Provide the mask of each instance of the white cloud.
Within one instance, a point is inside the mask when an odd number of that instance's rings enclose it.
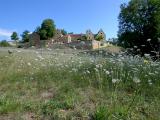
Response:
[[[5,29],[0,28],[0,36],[5,37],[10,37],[13,32],[13,31]]]

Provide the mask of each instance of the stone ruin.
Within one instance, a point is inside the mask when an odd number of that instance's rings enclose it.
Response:
[[[29,43],[30,47],[33,46],[37,47],[35,48],[40,48],[41,47],[40,36],[36,33],[35,32],[33,33],[29,36]]]

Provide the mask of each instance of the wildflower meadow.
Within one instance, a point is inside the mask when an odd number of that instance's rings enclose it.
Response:
[[[145,57],[126,55],[125,52],[115,53],[108,52],[104,50],[85,51],[68,49],[58,49],[54,50],[48,49],[27,50],[21,49],[11,49],[12,54],[8,54],[7,49],[0,52],[0,119],[3,120],[43,120],[113,120],[160,120],[160,61],[153,61],[148,54]]]

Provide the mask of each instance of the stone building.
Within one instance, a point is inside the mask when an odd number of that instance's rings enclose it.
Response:
[[[97,34],[93,34],[90,29],[86,31],[86,34],[72,34],[62,35],[61,30],[57,30],[54,37],[53,37],[52,44],[56,43],[60,44],[64,44],[74,48],[74,47],[78,49],[97,49],[103,47],[103,43],[106,39],[106,36],[103,30],[101,29],[99,30]],[[98,41],[97,39],[98,37]]]
[[[29,42],[30,46],[34,46],[38,48],[43,46],[50,47],[54,46],[58,44],[60,45],[62,44],[66,46],[73,47],[73,48],[75,47],[79,49],[97,49],[101,47],[103,47],[103,43],[106,39],[106,36],[102,29],[99,30],[97,34],[94,34],[90,31],[92,30],[88,30],[87,29],[86,34],[71,34],[63,35],[60,29],[57,29],[55,32],[55,33],[54,37],[49,40],[44,40],[40,41],[40,36],[36,33],[35,32],[30,35],[29,40],[30,38]],[[98,41],[97,39],[98,37]]]
[[[82,38],[83,34],[70,34],[66,35],[68,37],[68,41],[75,41],[82,40]]]
[[[86,31],[86,39],[89,40],[94,40],[94,36],[90,29]]]
[[[59,40],[59,42],[67,40],[66,41],[68,42],[80,40],[84,40],[82,41],[87,40],[96,40],[98,37],[100,42],[101,41],[106,40],[106,36],[103,30],[101,29],[99,30],[97,34],[93,34],[90,29],[86,31],[86,34],[81,34],[83,33],[79,34],[72,34],[62,35],[61,30],[59,29],[57,29],[53,38],[52,39],[53,41],[58,42]]]
[[[60,29],[56,29],[55,34],[53,38],[53,39],[57,40],[56,39],[63,37],[62,33]]]
[[[101,41],[107,40],[106,39],[106,35],[102,29],[100,29],[97,34],[95,39],[97,39],[97,38]]]

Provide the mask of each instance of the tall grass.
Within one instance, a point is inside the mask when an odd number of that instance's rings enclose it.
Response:
[[[24,119],[24,115],[31,113],[33,119],[79,119],[108,120],[131,119],[136,120],[143,119],[160,119],[159,113],[160,109],[160,67],[160,62],[137,56],[128,56],[121,54],[111,54],[105,53],[104,57],[104,51],[99,51],[98,53],[94,54],[89,53],[69,52],[61,50],[52,51],[48,50],[43,51],[35,50],[31,51],[29,50],[18,51],[16,50],[10,55],[5,52],[0,53],[0,114],[0,118],[12,114],[16,114],[17,119],[19,118]]]

